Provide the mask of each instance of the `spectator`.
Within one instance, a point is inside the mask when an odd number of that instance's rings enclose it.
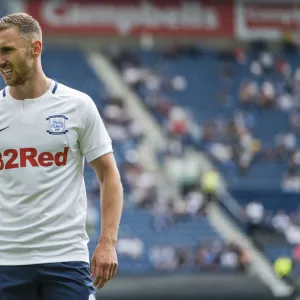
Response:
[[[172,201],[172,206],[173,220],[176,221],[182,221],[187,220],[187,205],[186,203],[183,199],[177,198]]]
[[[188,248],[181,247],[175,250],[177,261],[177,268],[183,267],[183,266],[187,265],[189,258],[189,252]]]
[[[150,250],[149,259],[150,261],[156,270],[172,270],[176,269],[177,265],[177,260],[176,253],[173,247],[169,246],[155,246]]]
[[[290,219],[288,215],[286,214],[284,210],[279,210],[274,216],[272,220],[272,224],[274,229],[281,233],[283,233],[286,231],[290,224]]]
[[[237,131],[238,147],[238,155],[237,160],[238,158],[238,164],[240,168],[241,173],[244,174],[247,172],[254,157],[253,146],[254,140],[252,135],[249,130],[243,127],[239,127]]]
[[[168,130],[173,134],[179,136],[184,135],[188,133],[188,120],[186,112],[182,107],[176,106],[172,106],[169,112]]]
[[[300,190],[300,178],[299,173],[295,167],[291,166],[283,176],[281,184],[282,184],[282,189],[287,192],[299,192]]]
[[[232,146],[225,145],[222,143],[212,143],[208,148],[209,153],[211,156],[211,157],[225,165],[229,165],[233,160],[233,150]]]
[[[139,143],[144,136],[144,129],[141,123],[136,120],[132,119],[133,120],[128,121],[128,127],[127,125],[129,135],[131,139],[135,141],[137,143]]]
[[[262,74],[263,70],[261,65],[259,61],[252,61],[250,64],[250,70],[252,74],[256,76],[260,76]]]
[[[289,243],[294,245],[299,244],[300,244],[300,227],[296,224],[290,221],[287,227],[284,232],[286,238]]]
[[[200,245],[196,253],[195,260],[195,265],[204,268],[209,268],[209,269],[213,268],[217,266],[216,259],[216,253],[215,253],[206,245]]]
[[[251,235],[258,229],[260,229],[263,221],[264,213],[264,208],[261,202],[255,200],[248,203],[245,208],[245,213],[248,226],[247,232],[250,236]]]
[[[149,69],[148,69],[144,71],[144,77],[143,77],[145,88],[151,93],[155,93],[160,91],[163,83],[163,79],[158,73],[153,70]]]
[[[117,251],[120,256],[129,257],[127,258],[133,259],[135,260],[140,259],[144,252],[144,244],[140,238],[136,237],[129,237],[127,238],[120,238],[117,243],[116,248]]]
[[[221,250],[217,259],[218,262],[219,260],[220,267],[223,268],[231,270],[240,271],[244,272],[248,263],[249,263],[249,260],[247,256],[236,244],[232,243],[229,243]]]
[[[246,80],[248,81],[243,81],[240,87],[239,92],[239,101],[243,108],[249,109],[253,109],[256,105],[258,101],[259,92],[259,88],[257,83],[254,81]]]
[[[292,270],[292,262],[290,258],[288,257],[280,257],[276,259],[274,263],[274,269],[276,273],[280,278],[284,278],[285,276],[289,276]]]
[[[259,60],[263,69],[265,73],[269,73],[273,69],[274,63],[274,56],[272,52],[268,50],[264,50],[266,51],[262,51],[259,56]]]
[[[221,180],[220,175],[217,171],[213,170],[204,173],[201,179],[201,186],[204,197],[205,202],[204,200],[203,210],[205,211],[210,204],[217,201],[218,199],[218,195],[220,191],[221,187]]]
[[[298,50],[299,44],[299,38],[297,37],[298,33],[294,33],[294,31],[290,30],[285,30],[283,34],[283,46],[285,51],[290,52],[294,52]]]
[[[275,104],[275,89],[274,85],[271,81],[267,81],[267,80],[262,83],[261,89],[260,102],[260,106],[263,108],[274,108]]]
[[[179,75],[178,75],[174,77],[173,77],[170,82],[171,87],[176,91],[182,91],[186,89],[187,87],[187,83],[184,77]]]
[[[173,221],[172,217],[172,213],[170,205],[167,201],[156,201],[156,202],[153,209],[154,220],[154,229],[156,232],[160,232],[168,229],[171,225]]]
[[[246,64],[248,59],[247,56],[246,51],[242,48],[236,48],[233,53],[235,58],[238,63],[244,65]]]
[[[126,83],[132,87],[137,87],[142,81],[143,77],[143,73],[142,69],[136,66],[130,65],[129,65],[123,68],[123,78],[125,82]]]
[[[300,262],[300,244],[296,244],[293,250],[293,256],[292,254],[293,261],[294,261],[298,263]]]
[[[297,144],[297,140],[295,134],[291,132],[287,132],[289,133],[280,134],[276,136],[276,143],[278,147],[282,146],[284,151],[285,151],[289,153],[295,149]]]
[[[184,153],[184,146],[182,143],[180,138],[173,133],[170,132],[167,137],[166,143],[166,147],[163,151],[166,156],[171,157],[177,157],[182,158]]]
[[[300,165],[300,149],[298,149],[294,151],[291,155],[292,155],[291,160],[292,165],[296,167],[299,167]]]
[[[293,112],[290,116],[289,118],[290,126],[293,131],[298,131],[299,133],[300,129],[300,114],[296,112]]]
[[[277,106],[283,111],[284,111],[288,112],[292,110],[294,105],[294,102],[292,98],[291,94],[287,93],[283,93],[285,94],[280,95],[277,100]]]
[[[294,74],[293,90],[294,102],[295,105],[298,109],[300,106],[300,68],[297,68]]]
[[[276,60],[275,65],[275,69],[279,75],[284,78],[289,78],[291,75],[291,67],[289,63],[282,57],[280,57],[280,58]]]
[[[185,197],[185,200],[187,204],[187,213],[191,216],[193,217],[198,216],[204,203],[204,199],[203,195],[200,191],[196,190],[193,190],[189,192],[188,193]]]
[[[239,258],[238,254],[236,250],[233,246],[234,245],[227,245],[220,254],[219,258],[220,264],[221,267],[235,270],[238,268],[239,264]]]

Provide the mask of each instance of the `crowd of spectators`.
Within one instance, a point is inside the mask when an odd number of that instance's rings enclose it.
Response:
[[[136,54],[128,50],[129,51],[111,52],[108,54],[112,60],[119,69],[125,82],[139,94],[141,95],[145,105],[157,118],[160,122],[163,130],[167,137],[168,141],[166,149],[164,149],[164,155],[173,155],[177,157],[182,157],[184,150],[184,146],[189,139],[196,142],[200,139],[201,133],[201,127],[197,122],[192,112],[188,107],[184,107],[169,97],[167,91],[171,91],[177,93],[183,92],[189,86],[185,77],[179,74],[171,76],[155,66],[145,66]],[[175,58],[181,55],[197,55],[197,50],[183,48],[178,46],[174,47],[162,54],[165,57],[171,57]]]
[[[258,200],[254,200],[245,205],[244,209],[243,218],[242,218],[246,225],[246,231],[253,242],[266,256],[273,265],[275,273],[282,279],[286,279],[289,283],[293,282],[293,278],[299,277],[300,267],[300,206],[290,213],[283,209],[273,210],[266,210],[262,202]]]
[[[226,103],[226,99],[232,98],[230,94],[231,86],[238,80],[235,76],[233,70],[240,68],[244,69],[245,78],[241,79],[237,95],[238,103],[234,104],[236,110],[231,120],[216,119],[205,125],[211,141],[208,151],[214,158],[224,163],[229,163],[233,159],[239,166],[244,175],[252,164],[264,162],[287,163],[288,167],[282,176],[282,188],[287,191],[300,192],[300,186],[299,165],[298,161],[299,151],[297,140],[300,119],[299,108],[300,91],[299,87],[300,75],[300,68],[293,69],[283,52],[278,54],[271,50],[265,45],[260,43],[253,48],[252,55],[248,56],[247,52],[240,48],[235,50],[220,66],[221,91],[222,101]],[[273,141],[271,145],[265,142],[264,138],[253,135],[253,129],[259,125],[255,114],[260,111],[274,111],[281,112],[287,115],[289,119],[289,129],[284,128],[271,137]],[[228,123],[234,124],[237,128],[232,140],[232,131],[228,130]],[[218,132],[220,127],[227,139],[218,139]],[[282,120],[278,118],[278,123]],[[231,142],[227,140],[231,138]]]
[[[270,210],[266,210],[263,204],[259,200],[255,200],[248,203],[245,207],[245,218],[247,226],[247,230],[250,235],[252,235],[254,231],[261,230],[267,230],[275,232],[280,235],[283,235],[288,242],[293,245],[300,245],[300,205],[296,212],[288,213],[283,209],[280,209],[274,212]]]
[[[203,242],[195,248],[182,245],[181,247],[169,245],[155,245],[149,249],[146,248],[141,239],[137,237],[131,237],[127,238],[120,238],[117,244],[117,251],[121,258],[129,258],[132,262],[141,260],[146,256],[149,260],[153,268],[158,271],[171,271],[183,269],[197,271],[204,270],[217,271],[221,269],[231,271],[246,272],[250,261],[248,255],[243,251],[234,243],[225,244],[217,240]]]
[[[300,178],[298,157],[299,155],[299,149],[297,141],[297,136],[299,133],[299,122],[300,116],[299,112],[300,102],[300,68],[293,69],[289,61],[285,58],[283,54],[278,55],[265,47],[260,53],[255,60],[249,58],[247,63],[250,68],[251,77],[243,80],[240,86],[239,94],[240,106],[249,113],[258,110],[274,110],[281,111],[287,114],[289,118],[289,129],[278,133],[273,139],[273,147],[265,147],[264,141],[261,141],[261,155],[264,160],[271,160],[284,161],[288,163],[288,167],[282,178],[282,189],[289,191],[300,191]],[[244,55],[244,59],[241,63],[247,61],[246,55]]]
[[[238,271],[245,272],[250,262],[250,260],[246,252],[242,250],[239,246],[232,242],[226,243],[228,244],[223,244],[217,241],[213,241],[212,243],[205,243],[199,246],[197,250],[196,255],[195,261],[196,265],[202,268],[212,269],[220,267],[226,269],[236,270]]]
[[[188,83],[183,75],[179,74],[171,77],[156,66],[146,67],[137,56],[130,52],[123,52],[113,56],[113,60],[121,71],[124,81],[137,91],[142,97],[147,108],[157,117],[160,122],[169,142],[163,154],[178,156],[183,156],[185,144],[192,145],[206,150],[214,158],[226,163],[234,162],[240,166],[241,171],[247,170],[257,150],[257,143],[251,131],[251,127],[255,121],[250,114],[245,114],[237,110],[231,118],[222,118],[218,117],[200,124],[196,112],[187,106],[179,105],[175,99],[170,98],[168,91],[172,90],[172,94],[181,93],[188,88]],[[201,49],[195,46],[183,46],[175,45],[166,51],[161,53],[162,57],[174,60],[178,57],[187,56],[193,58],[201,56]],[[220,65],[220,71],[221,78],[225,78],[225,83],[229,84],[228,78],[233,76],[231,66],[227,63]],[[224,94],[221,89],[220,94],[226,97],[225,92]]]
[[[228,52],[219,52],[220,85],[217,99],[211,101],[218,101],[225,106],[233,105],[232,115],[224,117],[217,116],[201,123],[197,119],[197,113],[183,103],[179,104],[176,100],[176,93],[181,93],[190,87],[183,74],[179,74],[170,76],[163,66],[156,64],[147,67],[135,52],[126,51],[109,55],[120,70],[125,82],[135,89],[142,97],[146,106],[157,118],[160,122],[168,140],[167,147],[159,154],[162,159],[167,155],[183,158],[185,146],[191,144],[197,148],[204,150],[215,160],[225,165],[237,165],[241,175],[247,175],[252,165],[260,162],[287,163],[288,167],[282,175],[282,188],[287,191],[300,191],[299,150],[297,142],[297,136],[300,131],[300,84],[300,67],[293,69],[290,63],[284,56],[284,52],[277,54],[261,42],[253,46],[255,55],[250,55],[241,47]],[[271,145],[253,133],[254,126],[260,126],[254,112],[267,110],[272,111],[281,111],[289,116],[289,129],[278,132],[272,137],[273,141]],[[174,61],[179,57],[187,56],[193,59],[201,57],[204,50],[197,46],[174,45],[163,52],[158,53],[162,58]],[[245,78],[239,79],[235,71],[240,67],[244,69]],[[237,90],[232,88],[238,79],[240,84]],[[237,93],[238,103],[231,103]]]

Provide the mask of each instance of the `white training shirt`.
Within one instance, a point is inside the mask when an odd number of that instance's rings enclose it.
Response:
[[[39,98],[34,99],[18,100],[12,98],[7,87],[1,92],[0,99],[0,265],[24,265],[57,262],[76,261],[84,261],[89,262],[88,244],[88,238],[85,227],[86,223],[87,203],[85,185],[83,177],[84,157],[89,162],[112,151],[111,140],[94,103],[88,95],[53,81],[47,92]]]

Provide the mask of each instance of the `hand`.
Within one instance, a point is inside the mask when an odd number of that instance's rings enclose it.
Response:
[[[99,242],[93,254],[91,262],[91,278],[94,279],[94,286],[97,288],[102,288],[105,284],[105,283],[111,279],[116,275],[118,264],[117,254],[114,246],[110,245],[111,244],[103,243]]]

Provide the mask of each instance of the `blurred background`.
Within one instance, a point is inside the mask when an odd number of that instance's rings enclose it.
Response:
[[[119,261],[118,276],[99,291],[99,299],[254,299],[298,299],[300,284],[300,34],[300,1],[171,0],[97,0],[74,1],[18,0],[2,1],[0,5],[1,14],[26,11],[39,21],[44,33],[43,63],[46,74],[56,80],[86,93],[94,100],[113,140],[114,152],[121,174],[125,192],[124,207],[117,246]],[[95,247],[100,231],[99,189],[95,174],[87,164],[85,174],[88,196],[88,227],[91,255]]]

